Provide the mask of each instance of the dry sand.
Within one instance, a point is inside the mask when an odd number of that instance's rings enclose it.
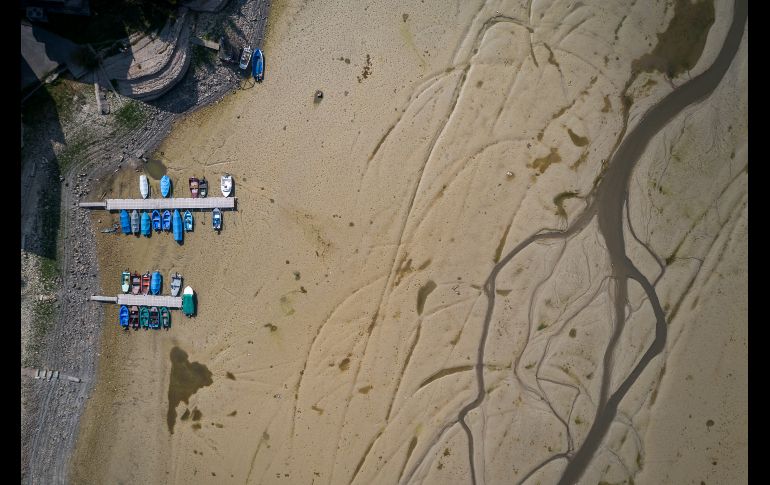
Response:
[[[648,52],[671,18],[673,4],[633,1],[632,5],[535,1],[531,8],[512,2],[403,2],[398,6],[352,2],[293,4],[281,1],[271,6],[264,83],[238,93],[180,123],[158,151],[178,194],[187,195],[187,177],[206,176],[216,196],[221,173],[233,173],[239,210],[225,213],[222,234],[210,230],[210,214],[196,214],[196,228],[179,247],[167,233],[149,239],[97,233],[103,294],[116,294],[121,270],[180,272],[198,295],[199,312],[193,320],[173,311],[171,331],[122,331],[117,325],[117,308],[107,308],[98,381],[85,414],[71,474],[75,483],[469,483],[468,439],[457,421],[459,410],[476,397],[475,362],[487,301],[481,287],[497,261],[523,240],[542,229],[563,229],[575,218],[623,127],[621,93],[633,60]],[[671,321],[667,344],[622,402],[615,423],[583,477],[585,482],[742,482],[747,480],[746,338],[747,204],[747,45],[745,39],[738,58],[713,96],[683,113],[655,138],[635,170],[630,189],[630,215],[635,234],[658,256],[652,256],[625,231],[629,256],[652,282],[666,269],[655,287]],[[532,244],[500,272],[484,361],[486,399],[466,420],[473,434],[477,479],[492,483],[523,479],[556,482],[567,461],[556,455],[578,447],[593,421],[613,309],[609,261],[595,222],[567,240]],[[638,285],[630,284],[627,325],[614,357],[611,380],[617,386],[650,343],[654,324],[649,303]],[[639,112],[673,88],[655,72],[637,80],[629,126]],[[716,4],[716,20],[696,73],[711,62],[730,21],[731,2]],[[138,197],[138,173],[123,170],[110,182],[108,197]],[[169,412],[169,388],[184,377],[206,384]]]

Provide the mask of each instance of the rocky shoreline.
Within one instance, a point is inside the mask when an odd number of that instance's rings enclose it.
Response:
[[[174,122],[186,114],[216,102],[226,94],[237,89],[243,77],[235,65],[224,65],[215,60],[214,65],[191,66],[184,78],[162,97],[141,107],[144,119],[140,126],[124,131],[114,130],[99,116],[90,118],[97,136],[87,144],[77,163],[67,167],[59,176],[61,194],[59,242],[59,267],[56,317],[36,357],[37,365],[79,377],[82,382],[22,378],[21,483],[67,483],[69,474],[68,465],[77,440],[79,420],[95,381],[103,320],[103,308],[97,304],[88,302],[88,297],[99,291],[99,274],[94,233],[109,224],[93,224],[101,218],[77,207],[78,201],[99,199],[98,186],[125,164],[138,169],[169,133]],[[232,1],[219,13],[198,13],[198,25],[226,19],[240,33],[252,30],[254,38],[263,39],[269,2],[264,0]],[[46,147],[40,150],[25,145],[25,156],[34,160],[31,165],[25,161],[22,170],[22,195],[28,178],[33,181],[35,172],[57,174],[55,149]],[[33,223],[29,228],[22,227],[22,268],[36,250],[35,228]],[[113,106],[124,104],[127,100],[109,92],[107,98]],[[261,19],[255,20],[245,13],[254,11],[266,12]],[[37,215],[41,208],[33,206],[29,210]],[[30,189],[45,190],[32,182]],[[246,39],[229,39],[236,45]],[[22,287],[22,308],[26,296]],[[22,196],[22,216],[26,199]],[[49,142],[43,134],[40,141]]]

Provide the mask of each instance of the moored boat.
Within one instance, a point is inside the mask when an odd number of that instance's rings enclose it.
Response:
[[[240,69],[245,70],[247,69],[249,63],[251,58],[252,50],[250,46],[245,46],[241,54],[239,65]]]
[[[158,307],[154,306],[149,309],[149,327],[155,329],[160,328],[160,319]]]
[[[144,306],[141,306],[139,312],[139,318],[141,327],[145,329],[149,327],[149,311],[148,307]]]
[[[128,328],[129,324],[129,309],[124,305],[123,304],[120,308],[119,313],[119,320],[120,326],[124,328]]]
[[[232,176],[229,174],[224,174],[221,178],[221,190],[224,197],[229,197],[232,191]]]
[[[165,175],[161,178],[160,183],[160,187],[161,193],[164,198],[169,196],[171,186],[171,182],[169,176]]]
[[[140,326],[139,317],[139,310],[138,306],[134,305],[130,307],[129,323],[133,329],[137,330]]]
[[[190,210],[186,210],[183,217],[184,223],[184,228],[186,232],[194,231],[193,230],[193,216]]]
[[[130,290],[130,280],[131,276],[129,271],[127,270],[122,272],[121,279],[121,288],[123,292],[124,293],[128,293]]]
[[[131,227],[132,233],[137,234],[140,232],[140,218],[139,214],[137,210],[133,210],[131,214]]]
[[[145,236],[149,237],[151,234],[151,220],[150,216],[147,212],[143,212],[141,218],[141,233]]]
[[[124,234],[131,234],[131,227],[130,218],[129,214],[127,210],[123,209],[120,213],[120,219],[121,229]]]
[[[183,225],[182,218],[178,210],[175,209],[173,213],[173,234],[175,241],[180,242],[183,240]]]
[[[208,183],[204,176],[199,182],[199,195],[202,199],[203,198],[207,197],[208,191]]]
[[[167,329],[170,328],[170,313],[167,307],[166,308],[165,306],[160,308],[160,318],[163,328]]]
[[[261,49],[257,48],[254,52],[252,60],[252,74],[256,82],[260,82],[263,80],[264,70],[264,57]]]
[[[184,290],[182,300],[182,311],[186,316],[191,317],[195,312],[195,308],[194,293],[193,289],[188,285]]]
[[[150,290],[151,294],[156,295],[160,294],[161,290],[162,282],[162,276],[160,272],[156,270],[151,274]]]
[[[134,272],[132,276],[132,282],[131,293],[135,295],[139,295],[141,288],[141,276],[136,272]]]
[[[214,229],[214,230],[219,231],[221,230],[222,220],[222,216],[221,211],[219,208],[215,208],[212,212],[212,225]]]
[[[165,210],[162,215],[162,226],[164,231],[171,231],[172,223],[172,218],[171,213],[169,210]]]
[[[170,285],[171,289],[171,293],[174,297],[178,296],[181,286],[182,281],[182,277],[177,271],[171,278],[171,283]]]
[[[149,294],[150,284],[150,274],[151,273],[147,272],[141,276],[141,293],[145,295]]]
[[[199,181],[196,177],[192,177],[190,178],[189,179],[189,184],[191,195],[194,198],[198,198],[199,192]]]
[[[151,218],[152,222],[153,229],[157,232],[160,232],[162,228],[162,224],[160,212],[158,210],[154,210],[153,209]]]
[[[146,175],[142,174],[141,176],[140,174],[140,192],[143,198],[147,198],[149,194],[149,185],[148,180]]]

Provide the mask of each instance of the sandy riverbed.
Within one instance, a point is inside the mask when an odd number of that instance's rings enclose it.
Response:
[[[117,294],[122,269],[179,271],[197,292],[200,312],[191,320],[174,311],[171,331],[124,332],[117,327],[117,308],[107,308],[98,383],[85,413],[72,471],[75,483],[389,483],[413,481],[467,483],[470,479],[468,442],[457,415],[476,396],[475,361],[488,299],[482,287],[492,268],[519,243],[540,229],[564,229],[574,220],[623,127],[621,94],[633,60],[648,52],[674,12],[663,4],[607,7],[559,2],[527,8],[514,3],[412,2],[398,6],[277,2],[271,8],[264,83],[238,93],[180,123],[158,151],[178,194],[187,195],[186,178],[206,175],[216,195],[221,173],[233,173],[239,210],[225,213],[222,234],[210,230],[210,214],[196,214],[196,228],[179,247],[168,234],[138,238],[98,233],[103,294]],[[745,42],[725,82],[702,108],[694,107],[654,139],[632,178],[631,219],[636,233],[667,267],[657,289],[668,314],[675,312],[666,349],[632,389],[584,479],[650,483],[696,476],[706,482],[745,480],[746,412],[745,214],[747,46]],[[523,479],[543,461],[580,445],[590,427],[601,381],[600,366],[610,332],[612,310],[609,262],[594,222],[568,240],[532,244],[500,272],[484,362],[487,397],[466,419],[474,438],[476,475],[491,483]],[[611,383],[625,376],[651,340],[652,313],[640,289],[631,284],[627,329],[616,352]],[[672,89],[663,77],[653,72],[637,80],[631,116]],[[715,23],[700,62],[710,64],[730,21],[731,3],[717,2]],[[125,169],[108,184],[109,197],[138,197],[138,173]],[[628,254],[651,281],[661,271],[656,261],[627,234]],[[555,482],[567,461],[557,457],[531,477]],[[705,139],[719,140],[707,153],[692,148]],[[187,399],[169,409],[169,397]],[[674,450],[680,438],[692,448]],[[703,188],[687,196],[686,186]]]

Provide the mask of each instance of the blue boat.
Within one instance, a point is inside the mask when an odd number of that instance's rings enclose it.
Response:
[[[186,232],[194,231],[193,230],[193,218],[192,214],[189,210],[185,210],[183,218],[184,222],[184,228]]]
[[[256,81],[262,81],[264,72],[264,57],[261,49],[255,49],[252,60],[252,75]]]
[[[221,229],[222,221],[222,216],[221,211],[219,208],[215,208],[212,212],[212,223],[213,229],[217,231],[218,233]]]
[[[150,290],[151,294],[157,295],[160,294],[162,283],[162,276],[160,272],[156,270],[151,274]]]
[[[171,231],[172,221],[172,217],[170,211],[166,210],[165,210],[162,215],[162,227],[164,231]]]
[[[128,212],[125,209],[120,211],[120,219],[121,229],[124,234],[131,234],[131,230],[130,217]]]
[[[151,223],[150,216],[147,212],[143,212],[141,218],[141,233],[146,236],[149,237],[151,233]]]
[[[122,327],[127,329],[129,325],[129,310],[126,305],[122,305],[120,308],[119,314],[120,322],[121,327]]]
[[[180,242],[183,240],[183,225],[182,218],[178,210],[175,209],[173,213],[173,234],[175,241]]]
[[[153,228],[156,232],[160,232],[161,230],[161,219],[160,212],[157,210],[153,210],[152,215],[152,224]]]
[[[161,178],[160,183],[160,185],[161,193],[164,198],[168,196],[170,192],[171,184],[169,177],[165,175]]]

